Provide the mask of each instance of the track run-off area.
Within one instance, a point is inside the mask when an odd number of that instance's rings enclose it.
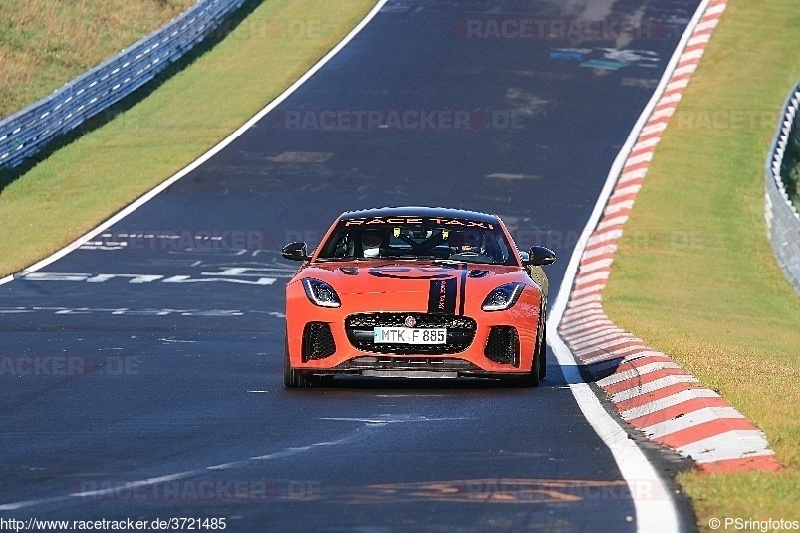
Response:
[[[326,388],[292,391],[282,388],[284,286],[296,266],[279,258],[282,244],[302,239],[314,247],[331,221],[342,211],[391,205],[432,205],[492,212],[502,216],[522,250],[536,244],[553,247],[560,259],[549,271],[553,305],[581,235],[594,212],[614,162],[652,98],[700,2],[668,0],[568,2],[405,1],[382,2],[331,54],[243,129],[84,240],[0,285],[0,354],[2,358],[0,516],[7,518],[110,519],[225,518],[230,530],[545,530],[643,531],[693,529],[694,516],[671,479],[691,463],[635,436],[619,419],[597,386],[585,384],[576,363],[550,351],[546,381],[537,389],[520,389],[491,382],[340,380]]]

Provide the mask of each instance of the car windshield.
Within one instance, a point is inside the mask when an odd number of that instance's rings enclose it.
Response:
[[[446,260],[486,264],[517,265],[516,260],[505,234],[497,224],[459,219],[416,217],[390,217],[382,218],[341,220],[322,247],[317,260],[346,260],[369,259],[406,260],[426,259],[431,260]]]

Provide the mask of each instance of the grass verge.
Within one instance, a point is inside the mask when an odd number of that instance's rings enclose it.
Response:
[[[78,75],[92,68],[161,26],[195,3],[197,0],[102,0],[78,1],[25,0],[13,2],[0,2],[0,109],[0,118],[6,117],[45,97]]]
[[[271,0],[260,5],[219,44],[163,83],[157,90],[101,127],[72,141],[7,185],[0,194],[0,276],[18,271],[51,254],[82,235],[202,154],[249,119],[304,73],[358,23],[375,4],[374,0],[338,0],[332,3],[313,0]]]
[[[765,2],[731,1],[659,147],[626,229],[604,298],[606,312],[618,324],[669,355],[709,387],[716,390],[765,432],[785,470],[780,473],[703,474],[695,471],[682,474],[679,479],[693,502],[701,528],[706,529],[710,518],[800,519],[797,500],[800,488],[800,299],[778,268],[767,239],[764,217],[764,167],[769,145],[777,125],[780,108],[798,76],[797,53],[800,48],[800,15],[795,0]]]

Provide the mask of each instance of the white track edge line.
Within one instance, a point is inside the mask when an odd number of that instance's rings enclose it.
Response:
[[[559,335],[558,326],[568,303],[575,276],[588,240],[597,226],[618,179],[635,143],[664,92],[699,21],[707,9],[711,0],[702,0],[685,30],[651,99],[643,111],[625,143],[615,159],[593,211],[575,247],[551,311],[548,328],[554,334],[549,334],[547,340],[555,355],[579,407],[590,424],[608,447],[615,459],[622,475],[630,487],[636,512],[637,532],[663,531],[679,531],[681,527],[677,507],[661,477],[635,442],[629,439],[621,425],[607,413],[590,387],[580,375],[575,358]],[[652,498],[639,498],[637,487],[644,480],[651,480],[656,486],[652,493],[664,495],[664,499]]]
[[[376,4],[357,26],[350,31],[340,42],[315,64],[300,78],[238,129],[188,165],[140,197],[94,229],[52,255],[19,272],[0,278],[0,285],[10,282],[17,276],[37,271],[55,262],[79,248],[85,243],[131,214],[173,184],[207,161],[227,146],[284,101],[343,49],[377,14],[383,7],[388,0],[379,0]]]

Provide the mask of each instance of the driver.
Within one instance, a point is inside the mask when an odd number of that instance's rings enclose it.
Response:
[[[362,256],[365,258],[375,258],[380,256],[380,248],[383,241],[383,236],[380,230],[371,229],[369,230],[365,230],[362,236]]]

